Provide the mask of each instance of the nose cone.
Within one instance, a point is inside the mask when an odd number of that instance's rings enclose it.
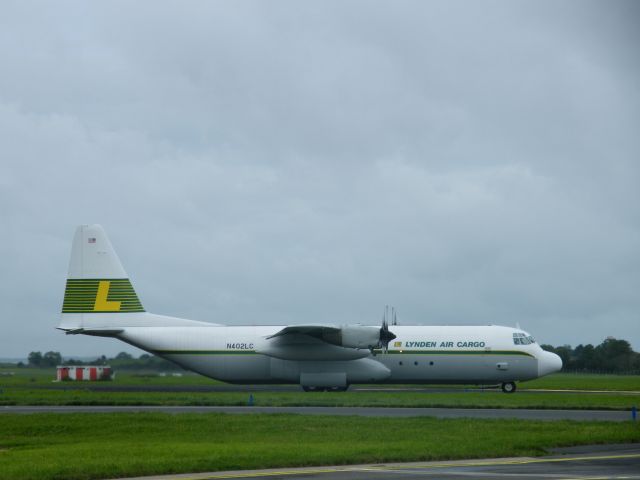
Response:
[[[561,358],[557,355],[551,352],[543,351],[538,358],[538,375],[541,376],[547,375],[556,372],[560,371],[562,367],[562,362]]]

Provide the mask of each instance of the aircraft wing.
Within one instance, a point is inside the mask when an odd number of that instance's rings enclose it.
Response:
[[[335,344],[339,337],[342,329],[339,327],[323,325],[316,325],[312,324],[310,325],[305,325],[287,326],[274,334],[265,338],[269,339],[297,335],[305,335],[328,343]]]
[[[363,349],[370,350],[388,345],[389,341],[397,337],[383,324],[383,328],[360,325],[346,325],[342,326],[326,325],[294,325],[285,327],[277,332],[266,337],[268,344],[282,348],[288,345],[294,345],[310,344],[339,347],[349,349]]]
[[[379,328],[373,327],[341,327],[326,325],[309,324],[303,325],[288,326],[266,337],[264,342],[255,350],[259,353],[276,358],[286,360],[312,361],[321,360],[352,360],[366,357],[371,354],[369,349],[379,342]],[[362,329],[357,339],[345,337],[345,330],[350,330],[354,328]]]

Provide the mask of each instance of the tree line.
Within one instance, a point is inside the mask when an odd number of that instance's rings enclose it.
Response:
[[[562,372],[593,372],[616,373],[640,373],[640,353],[633,351],[629,341],[609,337],[596,347],[591,344],[579,345],[573,348],[569,345],[554,347],[550,345],[540,345],[544,349],[553,352],[560,356],[563,362]]]
[[[71,358],[63,360],[62,355],[58,352],[51,351],[44,353],[37,351],[28,353],[27,366],[22,362],[18,362],[18,366],[25,366],[40,368],[47,368],[65,365],[83,366],[84,365],[109,365],[117,369],[171,371],[182,371],[181,367],[160,357],[144,353],[137,358],[126,352],[121,352],[113,357],[109,357],[102,355],[93,359],[84,361]]]

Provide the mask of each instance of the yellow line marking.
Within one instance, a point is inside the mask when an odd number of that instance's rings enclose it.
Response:
[[[605,455],[553,458],[527,458],[510,460],[469,462],[464,460],[446,463],[442,462],[428,463],[412,463],[408,465],[354,466],[347,466],[310,469],[299,468],[290,470],[259,472],[243,472],[213,475],[209,475],[193,477],[180,477],[180,480],[207,480],[241,478],[269,477],[276,476],[303,475],[357,471],[382,471],[416,469],[433,469],[459,467],[495,466],[508,465],[519,465],[539,463],[553,463],[579,461],[607,460],[631,458],[640,458],[640,453],[632,454]],[[568,478],[596,480],[601,477],[568,477]]]
[[[428,464],[411,467],[406,467],[402,466],[399,468],[434,468],[460,466],[487,466],[510,465],[524,464],[543,463],[551,463],[566,462],[586,460],[590,461],[595,460],[621,459],[624,458],[640,458],[640,453],[636,454],[625,454],[615,455],[593,456],[550,458],[529,458],[499,461],[475,462],[463,463],[465,462],[455,462],[447,464],[437,464],[439,465]]]

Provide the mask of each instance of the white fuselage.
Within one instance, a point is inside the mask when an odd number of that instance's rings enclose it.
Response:
[[[345,384],[378,382],[385,383],[460,383],[483,384],[528,380],[559,370],[558,357],[541,349],[537,343],[518,345],[514,343],[514,332],[523,332],[517,329],[499,326],[391,326],[396,338],[390,343],[388,351],[335,347],[328,355],[325,344],[315,352],[314,345],[301,344],[299,352],[289,347],[289,358],[279,358],[261,353],[269,343],[268,337],[281,330],[283,326],[222,326],[192,321],[189,326],[123,326],[121,334],[110,335],[206,376],[231,383],[318,383],[344,380]],[[144,313],[151,318],[149,324],[163,323],[156,319],[168,319],[164,323],[171,324],[170,318]]]

